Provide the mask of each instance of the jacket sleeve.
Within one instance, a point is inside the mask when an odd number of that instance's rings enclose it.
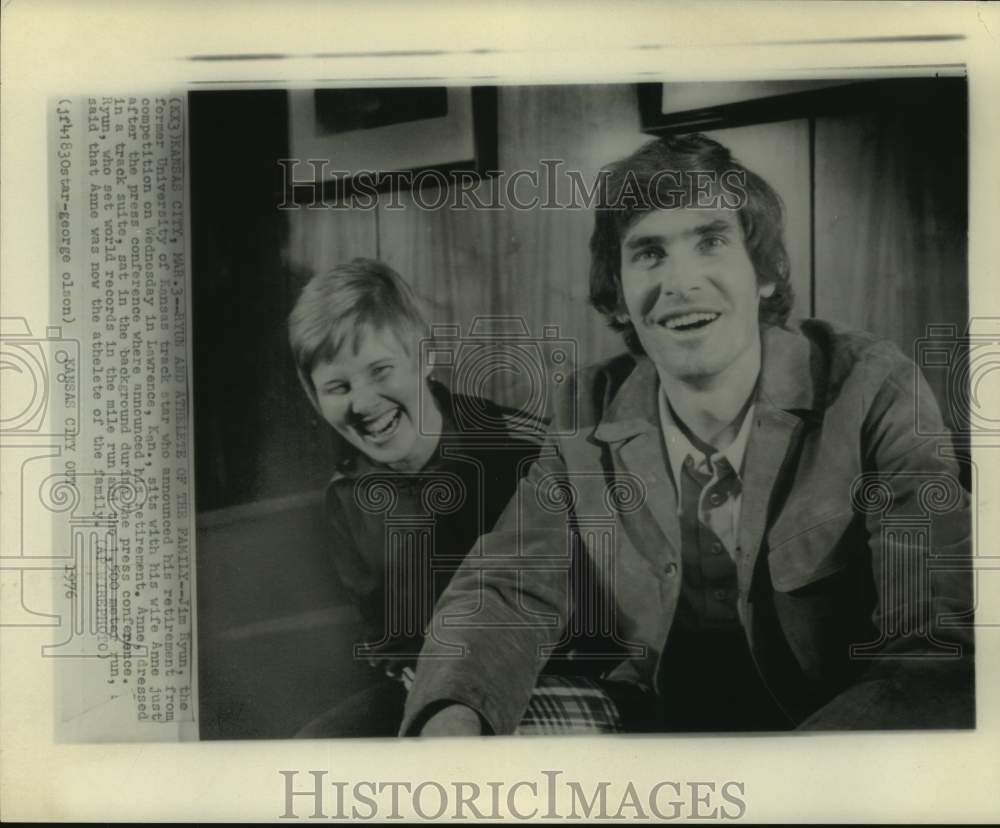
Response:
[[[559,498],[567,473],[555,442],[547,444],[518,486],[492,531],[481,537],[460,566],[438,601],[421,650],[415,682],[408,696],[400,735],[415,735],[431,712],[450,702],[461,703],[475,710],[493,733],[513,733],[526,708],[538,675],[546,662],[545,645],[558,641],[568,616],[570,556],[575,553],[570,527],[568,502]]]
[[[350,529],[342,501],[335,484],[330,484],[325,496],[327,536],[332,564],[340,582],[361,614],[364,626],[364,635],[366,640],[376,637],[379,633],[383,614],[384,594],[381,583],[375,581],[363,561],[356,541]]]
[[[893,347],[882,345],[865,366],[871,377],[878,377],[864,421],[862,439],[863,473],[852,489],[853,506],[865,515],[876,600],[872,619],[879,639],[853,646],[850,656],[861,668],[854,683],[803,723],[805,729],[972,727],[975,722],[973,653],[970,495],[962,484],[952,442],[931,389],[916,366]]]

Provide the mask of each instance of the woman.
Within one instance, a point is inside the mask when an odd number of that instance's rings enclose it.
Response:
[[[372,686],[306,725],[298,736],[395,736],[401,723],[407,688],[436,600],[475,541],[492,527],[541,447],[540,422],[486,400],[455,394],[433,378],[420,356],[420,343],[428,339],[428,327],[408,286],[395,271],[377,260],[357,259],[316,276],[306,285],[289,319],[290,342],[300,380],[313,405],[344,441],[345,450],[328,488],[326,502],[333,539],[333,560],[342,581],[354,597],[365,623],[365,642],[355,645],[355,655],[379,669]],[[554,676],[551,669],[541,682],[526,716],[526,732],[617,730],[614,706],[590,678]],[[544,698],[546,688],[561,701]]]

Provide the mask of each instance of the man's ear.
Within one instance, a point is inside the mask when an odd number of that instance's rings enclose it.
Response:
[[[759,287],[759,296],[762,298],[770,298],[774,293],[777,286],[773,283],[767,283]]]

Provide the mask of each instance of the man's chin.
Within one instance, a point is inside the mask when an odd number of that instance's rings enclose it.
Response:
[[[687,382],[695,382],[705,380],[714,374],[712,361],[699,354],[690,354],[688,359],[679,359],[673,358],[656,362],[661,373],[680,381]]]

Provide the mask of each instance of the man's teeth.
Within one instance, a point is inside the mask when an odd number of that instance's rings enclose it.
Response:
[[[717,318],[719,314],[715,313],[696,312],[686,314],[668,319],[665,323],[665,326],[670,329],[674,329],[711,321]]]
[[[376,436],[385,431],[392,426],[399,412],[399,409],[393,409],[380,416],[374,420],[365,422],[363,427],[367,433]]]

